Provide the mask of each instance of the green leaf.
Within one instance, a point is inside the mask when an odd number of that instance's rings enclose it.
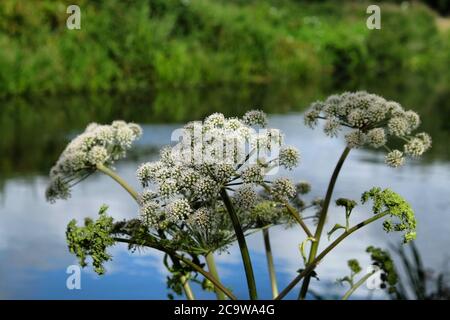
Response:
[[[95,221],[89,218],[85,219],[85,225],[81,227],[78,227],[75,220],[70,221],[67,227],[66,235],[69,251],[77,256],[81,267],[87,266],[86,258],[90,256],[91,257],[95,272],[99,274],[104,274],[105,270],[103,266],[104,262],[111,260],[112,256],[106,252],[107,247],[112,246],[115,242],[111,236],[111,232],[113,228],[113,218],[106,216],[107,206],[103,205],[99,211],[99,218]]]

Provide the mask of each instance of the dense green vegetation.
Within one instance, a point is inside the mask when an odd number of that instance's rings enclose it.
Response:
[[[318,2],[289,0],[277,1],[204,0],[100,1],[78,0],[82,12],[81,30],[67,30],[66,23],[68,1],[58,0],[30,1],[4,0],[0,6],[0,96],[21,94],[113,91],[122,92],[152,88],[193,87],[224,84],[261,83],[278,83],[326,85],[355,86],[371,79],[382,77],[391,72],[410,71],[415,73],[442,74],[442,66],[449,57],[448,39],[437,31],[434,12],[422,5],[399,6],[391,3],[382,3],[382,31],[371,31],[366,28],[366,2],[322,1]]]

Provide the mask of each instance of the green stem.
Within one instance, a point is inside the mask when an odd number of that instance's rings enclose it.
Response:
[[[214,256],[212,252],[209,252],[205,257],[208,268],[210,274],[215,277],[219,282],[220,280],[220,279],[215,262]],[[216,295],[218,300],[225,300],[225,296],[221,290],[219,288],[215,287],[215,289]]]
[[[251,300],[257,300],[257,292],[254,274],[250,257],[244,234],[242,230],[240,222],[229,197],[225,189],[222,189],[220,193],[223,201],[228,212],[233,226],[240,250],[243,262],[246,275],[249,294]]]
[[[313,240],[314,236],[304,222],[302,217],[300,215],[296,210],[296,209],[291,206],[287,201],[283,201],[285,206],[289,212],[299,224],[305,232],[309,238],[310,236]]]
[[[104,165],[100,163],[96,165],[97,169],[103,173],[109,176],[118,183],[132,196],[134,200],[138,201],[138,194],[130,185],[111,169]]]
[[[308,260],[308,264],[312,263],[316,257],[322,232],[325,224],[328,210],[336,182],[341,169],[351,149],[348,147],[346,147],[340,157],[338,163],[337,163],[330,180],[322,209],[319,218],[318,224],[314,236],[315,240],[316,241],[312,242],[309,256]],[[303,282],[299,295],[299,299],[304,299],[308,290],[308,288],[311,276],[309,274]]]
[[[277,284],[276,275],[271,248],[269,232],[269,229],[263,229],[262,231],[265,247],[266,256],[271,285],[272,293],[274,299],[278,294],[278,288]]]
[[[367,274],[363,277],[356,283],[346,292],[342,298],[342,300],[347,300],[354,291],[358,288],[368,279],[375,273],[373,272]]]
[[[311,262],[307,265],[305,269],[293,280],[289,283],[287,287],[274,299],[279,300],[285,297],[295,286],[299,281],[305,277],[310,275],[320,261],[332,250],[341,242],[347,237],[356,231],[365,226],[383,217],[389,213],[387,212],[383,212],[363,221],[356,225],[346,231],[327,247]]]
[[[183,289],[187,299],[190,300],[195,300],[195,297],[191,288],[189,284],[188,280],[186,276],[181,276],[180,278],[181,284],[182,282]]]
[[[192,261],[188,259],[183,256],[173,252],[159,245],[153,244],[147,246],[161,251],[171,255],[175,258],[181,261],[193,269],[201,274],[209,280],[227,296],[232,300],[237,300],[236,296],[235,296],[220,282],[213,276],[208,272],[207,272],[201,267]],[[129,239],[120,238],[115,236],[114,241],[121,242],[129,244],[136,244]],[[142,245],[142,243],[139,244]]]
[[[283,205],[285,206],[288,211],[298,223],[303,230],[304,230],[308,237],[313,238],[314,238],[313,234],[311,232],[296,209],[290,205],[287,201],[283,201]],[[270,187],[265,183],[262,183],[261,185],[269,194],[271,191]]]

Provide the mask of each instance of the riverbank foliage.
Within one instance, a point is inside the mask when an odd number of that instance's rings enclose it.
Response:
[[[54,94],[107,91],[114,92],[181,87],[202,87],[214,85],[259,84],[277,83],[354,86],[369,80],[383,78],[387,73],[407,71],[429,75],[434,70],[438,75],[442,74],[442,67],[449,58],[448,35],[442,34],[436,26],[436,13],[422,4],[401,5],[382,2],[382,30],[368,30],[366,24],[368,3],[347,1],[343,4],[332,1],[313,2],[288,0],[278,1],[261,1],[163,0],[126,2],[117,0],[95,2],[84,0],[77,2],[81,9],[81,30],[67,30],[66,25],[68,2],[47,0],[36,2],[5,0],[0,7],[0,96],[31,94]]]

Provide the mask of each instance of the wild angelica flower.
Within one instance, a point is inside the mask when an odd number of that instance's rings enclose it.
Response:
[[[182,171],[180,177],[179,176],[179,181],[180,187],[187,190],[192,189],[195,185],[200,179],[200,174],[196,171],[190,168],[186,169],[187,170]]]
[[[159,186],[158,193],[162,196],[160,197],[169,198],[171,197],[177,193],[179,189],[179,185],[178,185],[176,180],[174,179],[167,179],[158,184]]]
[[[278,205],[277,202],[267,200],[263,200],[265,201],[258,202],[250,212],[251,218],[255,221],[257,221],[257,227],[261,227],[270,224],[276,224],[290,222],[289,215],[285,214],[284,208]]]
[[[158,196],[158,194],[152,190],[146,189],[139,195],[139,203],[145,203],[154,199]]]
[[[397,150],[393,150],[386,155],[385,160],[386,164],[387,164],[392,167],[398,167],[403,165],[404,161],[403,153],[401,151]]]
[[[64,199],[70,196],[70,190],[72,186],[95,171],[98,164],[109,166],[119,159],[125,157],[127,151],[135,140],[139,138],[142,133],[141,129],[137,124],[129,123],[122,121],[115,121],[110,125],[101,125],[94,123],[88,125],[84,132],[72,140],[67,146],[56,163],[50,171],[50,182],[46,192],[47,200],[52,202],[59,198]]]
[[[404,164],[403,154],[399,151],[391,151],[387,145],[391,139],[396,138],[406,142],[404,149],[406,155],[419,156],[431,146],[431,140],[427,134],[423,133],[412,137],[411,133],[420,126],[420,117],[413,110],[405,111],[401,105],[396,102],[388,101],[377,95],[361,91],[359,92],[346,92],[342,94],[330,96],[326,101],[313,103],[310,109],[305,115],[305,124],[312,128],[317,125],[320,118],[325,120],[324,132],[329,136],[336,136],[341,129],[346,129],[345,139],[349,148],[358,148],[366,145],[376,148],[384,147],[389,152],[385,162],[394,167]]]
[[[395,117],[391,119],[390,119],[388,123],[388,128],[390,133],[395,136],[404,136],[410,133],[410,127],[408,123],[407,119],[406,119],[402,117]]]
[[[364,146],[367,140],[367,135],[361,131],[359,130],[355,130],[345,135],[345,139],[349,148],[358,148]]]
[[[213,172],[214,177],[216,181],[222,182],[226,182],[230,180],[235,174],[236,173],[235,168],[232,164],[224,163],[222,164],[218,164],[218,165],[214,167]]]
[[[369,130],[367,133],[367,140],[371,147],[377,148],[381,147],[386,144],[386,136],[385,132],[383,128],[376,128]]]
[[[150,200],[148,200],[144,202],[143,201],[140,210],[139,216],[144,225],[151,227],[158,228],[161,221],[159,208],[160,210],[160,205],[156,201]]]
[[[418,138],[412,138],[409,142],[404,145],[404,153],[410,155],[414,157],[418,157],[423,154],[425,150],[425,146],[422,140]]]
[[[432,140],[430,136],[426,133],[422,132],[423,133],[419,133],[414,137],[421,139],[423,143],[426,152],[429,148],[430,148],[432,144]]]
[[[207,202],[211,200],[213,200],[218,197],[218,195],[221,186],[215,181],[211,178],[206,176],[207,177],[201,177],[195,184],[193,188],[194,189],[193,194],[194,194],[196,199]]]
[[[176,223],[180,221],[186,220],[192,212],[192,209],[187,199],[181,198],[183,199],[177,199],[170,203],[167,207],[166,211],[167,217],[170,222]]]
[[[187,222],[190,226],[200,230],[208,230],[209,226],[211,226],[213,217],[212,218],[212,213],[210,209],[205,207],[203,207],[198,209],[188,218]]]
[[[280,165],[290,170],[291,170],[297,166],[300,158],[300,154],[298,150],[294,147],[284,147],[280,150],[279,155],[279,161]]]
[[[272,184],[271,193],[274,199],[280,201],[286,201],[289,199],[294,197],[296,193],[296,188],[290,179],[286,178],[279,178],[272,182]]]
[[[148,186],[149,183],[154,182],[155,182],[159,172],[162,168],[163,166],[161,162],[148,162],[139,166],[136,173],[138,179],[144,187]]]
[[[327,135],[331,137],[337,137],[341,126],[337,118],[329,118],[326,122],[324,127],[324,131],[326,134]]]
[[[91,163],[96,163],[94,164],[100,163],[105,163],[108,157],[108,152],[106,148],[102,146],[94,146],[87,154],[87,160]]]
[[[244,183],[259,183],[263,181],[264,174],[264,170],[260,165],[257,164],[249,166],[242,171],[241,178]]]
[[[246,113],[243,119],[227,118],[221,114],[216,113],[208,117],[202,122],[192,122],[187,124],[180,133],[181,140],[174,145],[161,149],[159,160],[142,164],[138,169],[136,174],[143,187],[153,186],[155,191],[150,194],[142,194],[140,205],[147,213],[146,202],[151,202],[150,208],[156,212],[156,225],[152,226],[168,232],[173,238],[180,237],[189,242],[193,236],[196,243],[210,243],[212,247],[218,240],[211,240],[215,237],[231,239],[232,227],[224,204],[221,200],[221,190],[227,189],[238,212],[248,214],[240,217],[244,229],[249,228],[256,223],[248,212],[263,199],[257,195],[256,190],[264,181],[268,165],[267,158],[271,157],[271,164],[279,163],[289,169],[297,165],[299,158],[299,153],[295,148],[283,146],[283,134],[278,129],[264,128],[258,132],[249,124],[262,126],[267,124],[267,117],[260,111]],[[275,190],[279,197],[292,197],[295,193],[295,187],[287,185],[280,179]],[[207,219],[209,219],[208,232],[190,233],[184,227],[197,225],[196,230],[204,226]],[[279,158],[273,159],[273,152],[269,154],[268,150],[276,149],[271,146],[280,146]],[[159,209],[154,208],[155,202],[159,205]],[[232,187],[236,185],[242,185],[236,189]]]
[[[236,207],[241,210],[243,211],[247,211],[253,208],[254,208],[257,203],[258,199],[258,196],[254,188],[250,185],[245,185],[236,190],[236,191],[233,199]]]
[[[216,127],[220,127],[224,126],[225,122],[225,117],[223,114],[219,113],[214,113],[207,117],[204,122],[205,126]]]
[[[243,122],[248,125],[252,126],[253,125],[257,125],[262,127],[266,127],[267,125],[267,118],[264,112],[259,110],[254,110],[247,112],[243,117]]]
[[[314,128],[318,123],[318,119],[320,115],[320,110],[316,110],[313,106],[318,103],[316,101],[312,106],[311,108],[313,109],[306,113],[305,113],[304,117],[305,125],[311,128]]]

